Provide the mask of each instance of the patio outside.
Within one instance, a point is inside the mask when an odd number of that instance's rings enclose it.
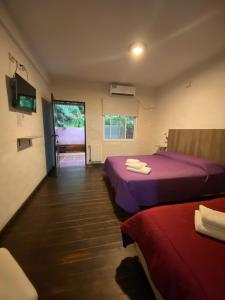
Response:
[[[81,166],[85,165],[85,153],[71,150],[71,148],[79,149],[79,147],[84,148],[85,142],[85,121],[84,106],[83,104],[63,102],[54,103],[54,112],[55,128],[55,132],[57,136],[57,144],[60,148],[59,159],[59,163],[60,167],[77,166]]]

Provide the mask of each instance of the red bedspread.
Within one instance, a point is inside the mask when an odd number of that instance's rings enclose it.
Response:
[[[202,235],[196,232],[194,228],[194,210],[197,209],[200,203],[208,207],[225,212],[225,198],[219,198],[213,200],[182,204],[170,205],[152,208],[138,213],[126,221],[122,225],[122,231],[130,236],[133,240],[137,242],[145,258],[153,281],[163,297],[167,300],[220,300],[225,299],[225,243],[213,239]]]

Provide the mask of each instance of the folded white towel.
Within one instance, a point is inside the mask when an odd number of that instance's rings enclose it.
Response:
[[[151,168],[149,167],[143,167],[139,169],[136,169],[128,166],[127,169],[129,171],[130,171],[143,174],[147,175],[148,174],[151,172]]]
[[[203,224],[214,226],[218,227],[224,230],[225,230],[225,213],[223,212],[217,211],[209,208],[203,205],[199,205],[199,210],[201,214]]]
[[[223,241],[225,241],[225,230],[224,230],[207,225],[203,224],[202,219],[201,212],[197,210],[195,210],[195,230],[198,232],[203,234],[217,239]]]
[[[128,159],[127,158],[126,163],[137,163],[141,161],[137,159],[136,159]]]
[[[132,168],[136,169],[140,169],[147,166],[147,164],[143,162],[132,163],[126,162],[126,164],[125,165]]]

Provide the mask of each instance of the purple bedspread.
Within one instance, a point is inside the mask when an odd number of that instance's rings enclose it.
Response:
[[[143,206],[152,206],[165,202],[176,201],[178,202],[190,200],[200,196],[225,192],[225,166],[217,163],[200,158],[186,155],[169,152],[160,152],[153,155],[131,156],[147,163],[153,169],[149,175],[144,175],[126,170],[125,162],[130,156],[122,156],[108,157],[105,162],[104,167],[104,171],[109,178],[116,192],[116,203],[127,212],[131,213],[135,213]]]

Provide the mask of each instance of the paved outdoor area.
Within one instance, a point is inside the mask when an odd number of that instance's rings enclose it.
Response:
[[[73,153],[60,153],[59,156],[59,164],[60,168],[65,167],[72,167],[81,166],[85,166],[85,153],[83,152],[75,152]]]

